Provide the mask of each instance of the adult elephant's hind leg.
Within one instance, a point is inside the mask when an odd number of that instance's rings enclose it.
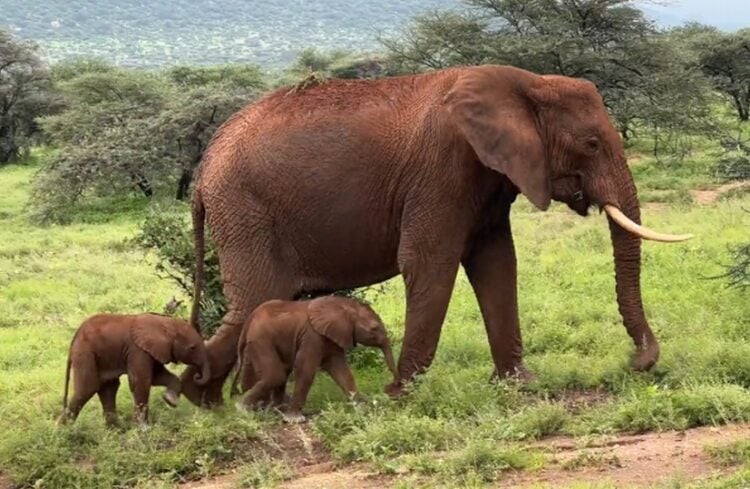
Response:
[[[468,254],[463,260],[463,264],[478,301],[487,333],[495,368],[494,376],[518,375],[523,378],[529,377],[522,363],[522,340],[518,316],[516,256],[510,227],[509,216],[504,216],[499,224],[476,237]]]
[[[228,237],[220,235],[219,256],[224,292],[228,306],[228,312],[223,317],[221,326],[206,343],[211,363],[212,378],[205,387],[196,385],[193,378],[197,370],[190,366],[181,376],[182,392],[193,404],[206,406],[220,405],[223,401],[222,388],[236,361],[237,346],[243,325],[250,313],[260,304],[271,299],[291,300],[297,292],[295,278],[289,271],[288,265],[274,258],[272,240],[261,236],[262,230],[245,226],[242,233]]]

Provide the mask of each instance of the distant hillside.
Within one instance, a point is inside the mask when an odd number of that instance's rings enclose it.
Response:
[[[447,8],[460,5],[460,0],[170,0],[0,0],[0,27],[9,27],[16,35],[38,41],[51,61],[82,55],[96,55],[123,65],[152,66],[179,63],[212,64],[230,62],[252,62],[270,66],[286,65],[300,49],[312,46],[327,49],[369,50],[377,46],[376,37],[379,32],[392,32],[417,13],[433,8]]]
[[[286,65],[305,47],[362,51],[377,48],[376,36],[381,32],[394,32],[415,15],[428,9],[462,7],[462,0],[0,0],[0,27],[8,27],[19,36],[38,41],[51,61],[82,55],[99,56],[122,65],[139,66],[158,66],[177,63],[210,64],[233,62],[252,62],[271,68]],[[729,29],[750,16],[750,0],[659,0],[635,0],[636,4],[661,25],[673,25],[692,20],[710,23]]]

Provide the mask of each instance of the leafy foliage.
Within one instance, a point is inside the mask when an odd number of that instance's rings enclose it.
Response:
[[[540,73],[550,73],[589,79],[597,85],[623,136],[627,138],[638,125],[654,126],[666,130],[691,130],[696,121],[706,119],[708,112],[706,85],[698,69],[683,62],[682,53],[667,37],[660,35],[651,22],[629,0],[543,0],[532,2],[512,0],[466,0],[472,9],[466,12],[438,11],[419,16],[401,37],[383,41],[395,60],[407,71],[418,71],[458,65],[472,65],[488,63],[508,64]]]
[[[265,84],[257,68],[244,66],[204,68],[179,67],[160,73],[111,67],[99,62],[82,60],[56,67],[54,72],[59,78],[57,86],[65,101],[65,109],[61,113],[43,118],[41,124],[47,138],[58,150],[41,171],[32,198],[37,218],[42,221],[64,221],[69,219],[70,209],[84,197],[136,191],[147,197],[170,189],[177,200],[185,200],[193,173],[212,134],[225,119],[253,99]]]
[[[188,298],[193,295],[195,262],[192,227],[185,217],[184,206],[177,205],[170,209],[154,209],[148,215],[133,243],[145,251],[155,252],[157,259],[156,270],[159,275],[171,279]],[[201,304],[201,315],[200,322],[203,333],[208,337],[215,330],[226,310],[226,302],[223,296],[218,257],[209,236],[206,240],[205,253],[205,274]]]
[[[295,61],[287,71],[287,76],[281,79],[281,83],[289,83],[290,79],[296,79],[314,73],[333,78],[352,79],[369,79],[400,74],[398,68],[386,56],[378,54],[358,54],[337,50],[325,52],[315,48],[309,48],[302,51]]]
[[[28,149],[38,129],[34,119],[42,114],[50,112],[55,106],[53,98],[49,92],[49,72],[38,56],[36,45],[17,39],[0,28],[0,166],[18,157],[23,149]]]
[[[732,33],[722,33],[715,29],[705,28],[700,39],[696,41],[699,52],[699,64],[704,73],[710,78],[716,88],[731,100],[740,120],[745,121],[750,120],[750,29],[745,29]]]

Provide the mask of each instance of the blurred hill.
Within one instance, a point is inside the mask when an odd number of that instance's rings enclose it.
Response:
[[[43,47],[46,58],[51,61],[83,55],[98,56],[125,66],[159,66],[171,64],[211,64],[233,62],[252,62],[270,66],[287,65],[302,48],[312,46],[323,49],[365,50],[377,47],[376,38],[379,32],[394,31],[414,15],[427,9],[459,6],[459,0],[167,0],[0,0],[0,27],[8,27],[15,35],[35,40]]]
[[[273,68],[286,65],[305,47],[362,51],[378,48],[377,34],[395,31],[415,15],[429,9],[462,7],[462,0],[107,0],[0,0],[0,28],[8,28],[16,35],[39,42],[47,59],[52,62],[78,56],[97,56],[121,65],[154,67],[175,64],[212,64],[234,62],[250,62]],[[732,30],[740,20],[750,18],[750,2],[746,0],[717,0],[710,2],[699,0],[642,0],[635,3],[660,25],[669,26],[696,20]]]

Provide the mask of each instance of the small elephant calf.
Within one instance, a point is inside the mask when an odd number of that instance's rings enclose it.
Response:
[[[63,412],[58,420],[60,424],[76,419],[81,409],[95,393],[99,395],[107,425],[117,425],[116,396],[120,384],[119,377],[126,372],[135,404],[133,419],[139,425],[147,420],[149,392],[152,385],[166,386],[167,390],[163,397],[170,406],[175,406],[180,392],[180,380],[163,366],[171,362],[182,362],[193,366],[201,372],[195,376],[196,383],[205,384],[210,378],[210,363],[202,337],[190,324],[184,321],[154,313],[146,313],[134,315],[105,314],[94,315],[83,322],[75,334],[71,343],[67,363],[63,408]],[[74,394],[68,404],[68,392],[71,369],[74,377]]]
[[[358,395],[355,381],[346,359],[346,351],[358,344],[382,348],[388,368],[396,378],[397,373],[386,330],[379,316],[368,306],[356,300],[340,297],[328,296],[306,301],[286,301],[274,300],[263,303],[254,310],[245,324],[238,345],[238,365],[233,384],[233,391],[240,376],[243,391],[247,391],[238,405],[240,409],[250,409],[265,403],[276,406],[284,402],[286,384],[290,373],[294,373],[295,383],[293,395],[283,418],[289,422],[300,422],[304,420],[301,411],[317,371],[322,367],[348,396]]]

